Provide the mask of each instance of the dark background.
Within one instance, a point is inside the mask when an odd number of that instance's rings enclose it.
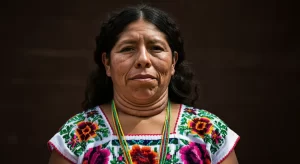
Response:
[[[296,76],[299,72],[299,53],[297,17],[295,6],[288,1],[261,1],[257,0],[247,1],[212,1],[170,0],[166,1],[148,0],[147,2],[166,11],[175,18],[181,28],[185,41],[185,46],[188,59],[192,64],[201,85],[201,97],[196,107],[204,108],[219,116],[236,132],[240,135],[241,139],[236,148],[236,152],[241,164],[266,163],[293,163],[299,158],[291,155],[298,150],[296,145],[299,141],[296,129],[290,128],[296,124],[296,119],[292,119],[292,112],[298,110],[297,104],[299,89],[297,85]],[[81,1],[46,1],[31,0],[27,1],[11,1],[1,4],[1,83],[1,97],[0,101],[1,117],[1,154],[0,163],[43,163],[47,163],[50,155],[47,149],[46,143],[57,131],[60,126],[69,118],[82,110],[80,106],[88,73],[95,67],[92,58],[95,45],[94,40],[99,31],[100,24],[110,11],[132,4],[142,2],[137,0]]]

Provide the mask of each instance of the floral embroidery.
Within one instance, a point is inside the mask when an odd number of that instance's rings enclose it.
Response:
[[[98,125],[94,123],[88,122],[83,122],[85,121],[78,123],[77,125],[76,134],[80,141],[86,141],[96,136],[96,130],[99,129]]]
[[[166,157],[167,160],[169,160],[173,157],[172,156],[171,154],[167,154]]]
[[[70,147],[72,148],[76,147],[75,146],[79,141],[76,135],[74,135],[70,142],[67,144],[72,146]]]
[[[226,124],[216,116],[213,114],[205,110],[197,110],[199,109],[191,110],[195,108],[186,106],[185,110],[183,111],[181,116],[180,123],[178,127],[179,134],[188,136],[189,135],[202,138],[205,143],[211,143],[210,150],[213,155],[217,152],[224,143],[228,128]],[[193,113],[195,112],[196,114]]]
[[[95,147],[90,149],[85,153],[82,164],[108,164],[110,152],[108,149],[102,149],[102,146],[97,146],[99,147]]]
[[[85,112],[80,113],[74,116],[67,121],[65,125],[61,127],[59,133],[64,140],[71,152],[72,152],[78,157],[82,154],[83,154],[86,148],[87,144],[92,143],[96,141],[102,140],[104,136],[105,137],[109,136],[109,130],[103,118],[96,109],[97,108],[92,108]]]
[[[201,138],[204,138],[205,133],[206,134],[210,134],[212,131],[212,124],[208,118],[202,117],[204,118],[196,118],[190,121],[189,120],[188,126],[192,129],[192,133],[194,133],[198,134]]]
[[[185,108],[184,111],[190,114],[192,114],[196,115],[196,109],[190,108]]]
[[[130,149],[130,154],[132,158],[133,163],[136,164],[158,164],[157,155],[157,153],[151,150],[151,147],[147,146],[143,146],[142,148],[138,145],[133,145],[131,151]]]
[[[180,149],[180,154],[181,160],[182,160],[184,164],[196,164],[194,163],[201,164],[210,164],[211,162],[211,160],[209,154],[206,149],[206,145],[204,144],[198,144],[194,142],[191,142],[189,145],[185,146]]]
[[[228,128],[226,124],[216,116],[207,111],[183,105],[178,120],[178,124],[176,127],[175,137],[170,137],[169,144],[167,151],[166,159],[164,164],[176,164],[180,163],[187,164],[197,163],[202,164],[210,164],[212,159],[211,156],[221,149],[227,138]],[[102,112],[98,108],[93,108],[76,115],[67,121],[65,125],[59,130],[59,135],[55,136],[64,141],[68,149],[76,159],[81,159],[77,161],[84,164],[88,163],[119,164],[125,164],[124,154],[120,146],[118,139],[113,139],[109,125]],[[161,141],[160,137],[154,136],[150,136],[132,136],[127,142],[130,149],[129,152],[135,164],[158,164],[159,154],[158,154]],[[92,147],[95,145],[100,145],[102,146]]]
[[[213,142],[217,144],[220,143],[220,142],[222,138],[220,135],[219,130],[217,129],[213,131],[212,132],[212,138]]]
[[[123,161],[123,159],[124,161],[123,156],[120,156],[116,159],[120,162]]]
[[[97,111],[94,110],[90,111],[86,113],[87,117],[92,117],[97,114],[98,114],[98,111]]]

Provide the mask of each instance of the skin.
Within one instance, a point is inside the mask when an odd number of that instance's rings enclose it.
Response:
[[[102,61],[105,67],[107,76],[112,78],[114,90],[114,99],[122,127],[125,135],[130,134],[161,134],[165,118],[168,98],[168,87],[171,77],[175,72],[175,66],[178,56],[177,52],[172,52],[164,34],[157,29],[153,24],[146,22],[141,19],[128,25],[120,35],[119,39],[111,51],[109,60],[104,52],[102,55]],[[52,152],[49,164],[66,164],[70,163],[55,151]],[[179,104],[172,103],[170,127],[174,129],[180,106]],[[110,123],[112,126],[112,116],[110,104],[105,104],[100,107],[107,116]],[[238,164],[234,151],[221,163],[224,164]],[[143,75],[152,75],[146,76]]]
[[[178,54],[175,51],[172,57],[172,52],[165,38],[165,35],[161,32],[153,25],[142,20],[138,20],[138,21],[129,25],[120,35],[119,39],[113,48],[110,55],[110,59],[106,58],[106,54],[103,54],[102,59],[106,69],[106,74],[112,78],[114,89],[114,98],[116,106],[118,110],[127,114],[140,117],[147,117],[156,115],[163,111],[166,107],[168,99],[168,87],[171,77],[175,72],[175,66]],[[138,75],[151,75],[153,78],[134,78]]]

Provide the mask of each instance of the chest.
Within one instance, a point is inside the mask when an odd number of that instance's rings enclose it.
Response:
[[[209,153],[205,144],[197,143],[181,138],[174,134],[171,135],[167,149],[167,154],[165,164],[188,163],[195,163],[210,164],[211,158]],[[145,138],[145,136],[141,137],[133,136],[129,136],[127,141],[129,149],[130,154],[134,163],[141,164],[157,164],[159,160],[160,142],[159,136],[151,135]],[[110,140],[106,143],[98,145],[95,145],[91,148],[84,154],[79,158],[79,163],[83,163],[87,162],[91,164],[109,164],[125,164],[125,159],[124,154],[117,139]]]

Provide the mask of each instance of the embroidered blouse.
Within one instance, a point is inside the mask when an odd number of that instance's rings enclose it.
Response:
[[[170,134],[168,147],[167,149],[166,164],[217,164],[222,162],[229,154],[233,150],[240,137],[234,132],[219,118],[215,115],[205,110],[195,108],[185,105],[181,105],[179,114],[178,115],[174,132]],[[93,108],[78,114],[69,119],[49,141],[48,144],[50,152],[54,149],[66,159],[72,163],[81,164],[125,164],[125,160],[119,142],[118,137],[114,134],[111,126],[106,116],[99,106]],[[137,164],[157,164],[161,139],[161,135],[125,135],[133,162]]]

